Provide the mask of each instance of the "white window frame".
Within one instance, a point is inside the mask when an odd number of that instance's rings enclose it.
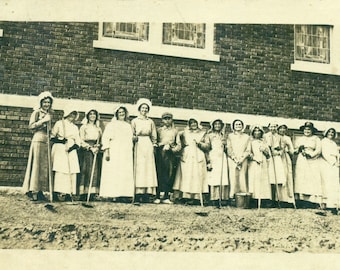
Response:
[[[196,46],[195,39],[183,39],[179,38],[176,34],[174,35],[170,38],[172,40],[165,42],[164,39],[164,35],[163,37],[163,44],[165,44],[173,46],[180,46],[185,47],[187,46],[193,48],[197,48],[204,49],[205,47],[206,40],[205,39],[206,33],[205,28],[205,24],[201,24],[199,25],[203,25],[204,31],[204,44],[203,48],[198,46]],[[175,27],[175,24],[180,24],[178,23],[163,23],[163,34],[164,34],[164,30],[165,24],[170,24],[170,31],[173,32]],[[191,23],[190,25],[192,25]],[[172,36],[172,33],[171,34]]]
[[[291,70],[295,71],[299,71],[315,73],[334,75],[340,75],[340,25],[331,25],[330,30],[329,36],[330,48],[330,62],[328,63],[308,62],[310,61],[296,60],[294,58],[294,62],[291,66]],[[294,41],[294,50],[295,48],[295,39]],[[294,34],[295,37],[295,31]]]
[[[143,53],[161,55],[179,57],[219,62],[221,56],[214,54],[214,23],[205,23],[206,36],[205,37],[205,49],[199,48],[177,46],[164,44],[162,43],[163,37],[163,23],[149,23],[149,39],[144,41],[104,37],[103,34],[103,22],[99,22],[98,33],[98,40],[93,40],[93,47],[98,48],[117,50]]]
[[[136,32],[132,32],[120,31],[116,29],[115,32],[115,36],[111,37],[109,36],[105,36],[103,35],[104,38],[109,38],[126,39],[139,41],[143,41],[148,39],[148,35],[146,38],[141,38],[138,31]],[[129,24],[135,24],[136,30],[139,30],[139,26],[140,28],[143,23],[133,23],[133,22]],[[118,26],[113,26],[114,28]],[[105,21],[103,24],[106,23]],[[114,24],[116,23],[111,23]],[[103,29],[104,31],[104,26]],[[138,25],[139,24],[141,25]]]

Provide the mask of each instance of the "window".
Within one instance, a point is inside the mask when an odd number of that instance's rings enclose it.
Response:
[[[200,48],[205,48],[205,24],[181,23],[163,23],[163,44],[166,44],[178,46],[182,46]]]
[[[126,39],[142,41],[144,40],[148,40],[148,32],[149,24],[147,23],[122,23],[104,22],[103,25],[103,37],[115,38]]]
[[[330,63],[330,43],[329,39],[330,35],[329,26],[307,25],[295,25],[295,59],[298,60],[314,62],[323,63]]]
[[[298,71],[317,73],[335,75],[340,75],[340,25],[294,25],[294,62],[291,66],[291,70]]]
[[[161,23],[145,22],[141,23],[133,22],[100,22],[98,29],[98,40],[93,41],[94,48],[100,48],[125,51],[162,55],[203,60],[214,61],[219,61],[221,56],[214,54],[214,42],[215,44],[214,33],[215,29],[213,23]]]

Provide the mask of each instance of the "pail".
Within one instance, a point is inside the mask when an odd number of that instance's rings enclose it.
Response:
[[[235,196],[236,207],[239,208],[247,209],[251,207],[250,206],[251,194],[249,193],[236,193]]]

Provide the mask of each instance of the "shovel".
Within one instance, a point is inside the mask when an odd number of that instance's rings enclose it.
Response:
[[[97,157],[97,153],[95,153],[94,156],[92,167],[90,181],[89,185],[88,190],[87,200],[86,203],[82,203],[82,206],[88,208],[93,208],[94,206],[90,204],[89,203],[91,191],[91,189],[93,181],[94,173]]]
[[[48,172],[49,184],[50,198],[50,202],[53,203],[53,195],[52,180],[52,176],[51,159],[51,155],[50,136],[50,131],[51,123],[50,120],[47,124],[47,141],[48,165]],[[54,213],[56,213],[57,212],[52,204],[46,204],[44,207],[50,211]]]

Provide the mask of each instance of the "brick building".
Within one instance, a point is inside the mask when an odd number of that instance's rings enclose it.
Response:
[[[266,126],[270,121],[285,122],[289,127],[292,136],[298,135],[298,127],[307,120],[313,121],[316,127],[321,130],[331,125],[340,131],[340,67],[340,60],[336,51],[340,46],[337,26],[298,26],[283,24],[209,24],[113,23],[71,22],[13,22],[0,22],[0,79],[1,83],[0,102],[0,185],[19,187],[22,183],[32,134],[26,127],[38,94],[46,90],[51,91],[56,98],[54,106],[56,113],[55,122],[60,116],[64,104],[71,102],[82,114],[91,107],[97,108],[104,120],[111,119],[114,108],[121,103],[125,104],[133,115],[137,114],[133,105],[141,96],[151,99],[154,106],[149,115],[157,121],[164,110],[172,110],[179,126],[183,126],[190,113],[198,114],[206,125],[215,117],[220,117],[230,124],[235,117],[243,119],[247,125],[258,123]],[[319,31],[317,37],[313,39],[315,31]]]

